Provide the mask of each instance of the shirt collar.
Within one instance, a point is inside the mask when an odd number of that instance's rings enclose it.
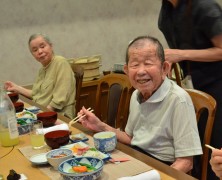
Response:
[[[45,70],[49,69],[48,68],[52,63],[54,59],[54,57],[53,55],[52,59],[48,65],[44,67],[43,65],[43,69]]]

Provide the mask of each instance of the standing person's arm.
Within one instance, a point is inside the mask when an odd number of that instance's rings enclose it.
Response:
[[[184,60],[188,60],[202,62],[208,62],[221,61],[222,59],[222,34],[220,35],[218,35],[212,38],[211,41],[213,43],[214,47],[206,49],[196,50],[191,50],[171,49],[165,49],[165,60],[171,63],[176,63]]]
[[[32,90],[28,89],[25,88],[14,83],[10,81],[6,81],[5,84],[5,89],[8,91],[14,92],[25,96],[29,98],[32,98]]]

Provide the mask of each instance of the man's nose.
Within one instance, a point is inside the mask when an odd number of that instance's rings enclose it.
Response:
[[[138,73],[144,73],[145,71],[145,66],[144,65],[140,65],[138,69]]]

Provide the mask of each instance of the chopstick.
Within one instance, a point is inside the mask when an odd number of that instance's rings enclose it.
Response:
[[[212,150],[217,149],[207,144],[205,144],[206,147]]]
[[[79,115],[73,119],[69,122],[69,127],[71,127],[71,125],[77,122],[82,118],[86,116],[85,114],[81,114],[83,115]],[[93,112],[93,109],[89,108],[87,110],[91,112]]]

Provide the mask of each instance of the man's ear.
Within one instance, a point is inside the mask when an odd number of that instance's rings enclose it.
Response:
[[[163,66],[162,66],[164,74],[167,74],[165,75],[170,74],[171,68],[171,64],[169,62],[165,61],[163,62]]]
[[[127,75],[128,75],[128,66],[125,64],[123,68],[124,73]]]

